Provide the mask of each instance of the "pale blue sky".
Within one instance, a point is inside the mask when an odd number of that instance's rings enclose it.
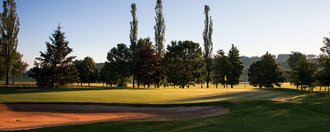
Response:
[[[214,49],[214,53],[221,48],[227,52],[233,42],[239,48],[241,55],[250,56],[259,56],[268,51],[273,54],[286,53],[290,53],[290,51],[299,51],[310,54],[320,54],[319,48],[323,45],[322,40],[324,36],[329,36],[330,28],[330,0],[163,0],[164,12],[166,24],[166,44],[173,40],[192,40],[203,44],[202,37],[204,17],[203,10],[204,5],[207,4],[211,7],[211,15],[214,21],[214,33],[213,37]],[[107,52],[118,43],[124,43],[129,45],[129,22],[131,21],[130,6],[131,2],[136,2],[138,8],[137,13],[139,24],[139,37],[150,37],[154,40],[154,32],[153,27],[155,24],[154,17],[155,15],[154,8],[156,0],[16,0],[19,15],[21,24],[21,29],[19,37],[19,51],[24,54],[24,60],[28,62],[32,68],[34,59],[39,56],[39,51],[46,51],[45,41],[49,41],[48,37],[52,34],[58,23],[60,23],[74,51],[72,55],[76,56],[80,59],[90,55],[97,62],[102,62],[106,61]]]

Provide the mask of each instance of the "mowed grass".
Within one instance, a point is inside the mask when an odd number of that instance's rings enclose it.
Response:
[[[194,119],[175,121],[158,121],[154,122],[146,121],[128,121],[112,122],[83,125],[55,127],[31,130],[29,131],[83,131],[88,132],[93,131],[130,131],[134,132],[139,131],[231,131],[235,132],[240,131],[258,131],[262,132],[267,131],[279,131],[283,132],[288,131],[330,131],[330,104],[329,97],[318,94],[313,94],[292,89],[275,88],[273,89],[263,89],[243,88],[242,87],[231,89],[203,89],[196,88],[190,89],[133,89],[129,88],[125,89],[91,88],[75,89],[77,88],[65,89],[0,89],[0,103],[38,102],[47,103],[102,103],[120,105],[157,106],[202,106],[200,105],[225,107],[230,109],[230,113],[225,115],[208,118]]]
[[[21,89],[8,88],[0,90],[0,103],[96,103],[119,104],[184,104],[199,103],[208,102],[243,100],[273,100],[285,98],[293,98],[298,95],[296,93],[281,91],[273,91],[258,89],[254,89],[230,88],[226,89],[222,88],[216,89],[174,89],[170,88],[166,89],[161,88],[159,89],[151,88],[153,89],[134,88],[117,89],[109,88],[72,88],[50,89]]]

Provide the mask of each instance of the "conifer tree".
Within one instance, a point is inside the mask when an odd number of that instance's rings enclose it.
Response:
[[[47,50],[44,52],[40,52],[40,57],[37,57],[35,62],[35,66],[31,71],[33,72],[30,76],[36,79],[38,87],[55,87],[55,85],[58,85],[63,86],[69,83],[77,82],[78,78],[78,72],[74,65],[73,64],[73,60],[76,56],[67,56],[72,52],[72,48],[69,47],[69,41],[65,41],[65,33],[61,31],[61,27],[59,25],[50,38],[50,42],[46,42]]]
[[[229,70],[229,74],[227,76],[227,81],[231,86],[232,89],[233,87],[233,85],[235,85],[239,84],[239,80],[241,75],[243,72],[243,68],[244,68],[243,64],[240,59],[239,51],[232,43],[232,46],[228,53]]]

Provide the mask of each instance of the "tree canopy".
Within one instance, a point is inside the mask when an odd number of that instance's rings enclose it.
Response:
[[[164,59],[165,67],[165,71],[167,78],[168,83],[169,83],[175,86],[180,86],[182,89],[186,86],[193,85],[199,81],[203,74],[205,69],[205,64],[203,60],[203,56],[202,51],[198,43],[197,43],[190,41],[173,41],[172,40],[171,45],[168,45],[167,50],[168,51],[165,55]]]
[[[1,69],[4,68],[1,71],[5,73],[6,85],[9,85],[9,76],[11,71],[13,67],[14,59],[15,59],[18,42],[18,35],[20,28],[19,17],[17,16],[16,9],[16,4],[14,0],[7,0],[3,1],[3,11],[0,15],[0,46],[1,50],[0,57],[0,66],[2,65]]]
[[[249,79],[250,84],[256,87],[261,87],[259,88],[266,87],[271,88],[275,86],[279,86],[280,88],[281,84],[280,83],[284,81],[284,78],[282,77],[282,73],[279,68],[279,66],[275,61],[271,54],[270,54],[267,52],[266,54],[262,56],[260,61],[255,62],[249,67],[248,72]]]
[[[59,25],[50,38],[50,42],[46,42],[46,44],[47,50],[44,52],[40,52],[40,57],[37,57],[35,63],[35,67],[30,70],[33,72],[30,76],[33,78],[35,78],[39,87],[53,87],[57,84],[61,86],[78,81],[78,72],[73,64],[73,60],[76,56],[67,56],[72,52],[72,48],[69,47],[69,41],[65,41],[65,33],[61,31],[61,27]]]
[[[206,74],[207,72],[206,78],[207,88],[209,88],[209,82],[211,81],[212,63],[212,58],[213,44],[212,40],[213,28],[213,22],[212,17],[209,16],[210,8],[208,5],[205,5],[204,10],[205,19],[204,21],[205,27],[203,32],[204,48],[204,59],[206,67]]]
[[[117,44],[117,47],[112,48],[108,53],[107,58],[108,62],[106,63],[104,67],[106,67],[101,71],[108,70],[106,75],[107,81],[112,83],[117,84],[118,87],[126,87],[128,81],[131,74],[130,66],[131,54],[129,49],[126,45],[121,43],[122,44]]]

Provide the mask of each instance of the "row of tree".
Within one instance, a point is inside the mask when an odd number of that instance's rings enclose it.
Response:
[[[16,12],[16,4],[14,0],[7,0],[3,1],[3,12],[0,13],[0,79],[3,79],[5,77],[6,82],[5,83],[6,85],[10,85],[9,80],[10,76],[12,76],[12,85],[14,82],[15,76],[23,74],[25,72],[28,65],[27,63],[22,61],[22,59],[23,55],[17,51],[18,41],[19,25],[20,27],[19,19]]]
[[[204,47],[203,52],[200,44],[190,41],[172,41],[164,50],[165,36],[165,21],[162,12],[162,0],[157,0],[155,8],[156,15],[155,19],[156,23],[155,28],[155,44],[152,43],[150,38],[142,38],[138,39],[138,22],[136,13],[137,9],[135,2],[131,6],[132,21],[130,23],[130,46],[121,43],[109,51],[107,57],[107,61],[102,69],[98,71],[92,58],[87,57],[83,60],[72,61],[75,57],[69,55],[72,51],[65,39],[65,35],[60,26],[50,38],[51,41],[46,43],[48,49],[39,56],[36,60],[35,66],[32,70],[31,76],[37,80],[38,87],[53,87],[57,85],[63,85],[76,82],[85,83],[102,82],[124,88],[129,81],[133,81],[133,87],[156,85],[157,87],[164,86],[178,86],[182,88],[189,87],[196,84],[202,84],[206,83],[208,88],[210,83],[215,84],[218,88],[218,84],[229,85],[232,87],[239,83],[239,79],[242,73],[244,67],[240,59],[239,50],[233,44],[227,55],[223,50],[219,50],[216,55],[212,55],[213,45],[212,41],[213,25],[212,19],[209,15],[210,10],[209,6],[204,6],[205,22],[205,28],[203,33]],[[323,53],[316,62],[311,62],[307,61],[306,56],[295,52],[291,55],[288,61],[290,68],[290,81],[297,86],[313,88],[317,84],[329,87],[329,76],[330,40],[325,38],[325,46],[321,49]],[[280,86],[280,83],[284,81],[283,72],[275,61],[273,56],[267,52],[260,60],[252,63],[248,70],[248,75],[250,84],[257,87],[269,87]]]

